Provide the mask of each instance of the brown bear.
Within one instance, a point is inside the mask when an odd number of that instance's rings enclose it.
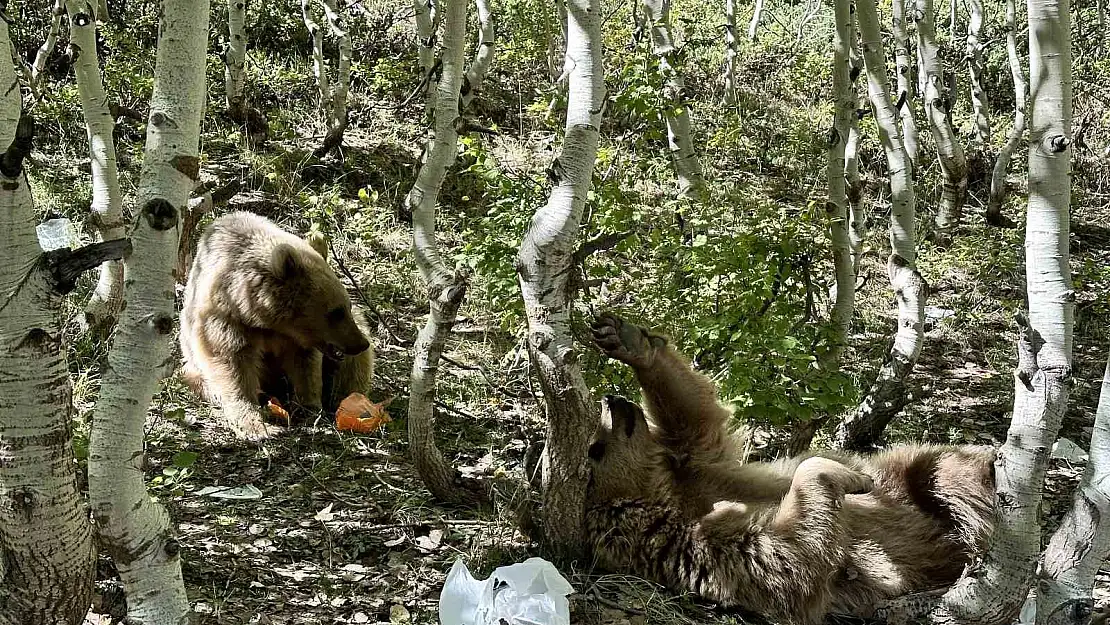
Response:
[[[331,410],[351,392],[367,393],[373,373],[374,355],[360,311],[354,310],[345,288],[325,260],[326,244],[320,237],[310,242],[285,231],[263,216],[238,211],[216,219],[201,236],[185,290],[180,333],[184,378],[196,393],[220,405],[227,423],[242,439],[261,440],[269,434],[259,402],[260,393],[286,399],[298,414]]]
[[[986,447],[906,446],[868,457],[825,453],[766,463],[744,462],[745,436],[728,430],[729,412],[719,403],[714,385],[660,336],[611,315],[601,315],[593,324],[594,341],[608,356],[632,366],[641,385],[646,411],[625,399],[609,396],[603,401],[602,422],[589,449],[590,475],[587,491],[587,535],[601,568],[632,573],[678,590],[693,592],[720,604],[761,613],[783,622],[800,625],[819,624],[828,613],[868,617],[885,599],[952,584],[972,558],[983,549],[994,525],[993,449]]]

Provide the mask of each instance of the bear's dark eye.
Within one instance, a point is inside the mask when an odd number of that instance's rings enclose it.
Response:
[[[345,318],[346,312],[344,308],[340,307],[330,310],[327,314],[327,319],[330,323],[335,324],[340,322]]]
[[[600,461],[606,451],[606,441],[596,441],[588,448],[588,457],[594,461]]]

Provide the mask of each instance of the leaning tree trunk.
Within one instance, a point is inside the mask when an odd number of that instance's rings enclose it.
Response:
[[[109,109],[96,51],[96,21],[87,0],[67,0],[67,10],[70,22],[71,54],[75,59],[74,68],[90,145],[90,160],[92,176],[92,222],[96,225],[102,242],[125,237],[125,227],[122,209],[123,200],[119,180],[113,135],[114,121]],[[101,265],[99,280],[84,312],[89,329],[99,336],[106,336],[114,325],[123,301],[123,262],[113,261]]]
[[[1015,115],[1014,124],[1008,135],[1007,140],[997,156],[993,169],[989,196],[985,217],[988,224],[1007,227],[1014,227],[1015,223],[1002,215],[1002,206],[1005,201],[1007,193],[1006,177],[1012,155],[1024,135],[1026,122],[1027,87],[1022,71],[1020,59],[1018,55],[1016,33],[1016,0],[1006,0],[1007,55],[1014,86],[1015,106]]]
[[[1108,360],[1101,387],[1100,399],[1096,410],[1089,451],[1089,460],[1081,482],[1073,497],[1073,505],[1048,544],[1037,582],[1037,622],[1043,625],[1068,623],[1083,624],[1075,617],[1089,614],[1093,605],[1093,589],[1096,573],[1110,554],[1110,530],[1100,519],[1110,519],[1110,360]]]
[[[724,73],[725,104],[734,105],[738,104],[738,96],[736,82],[737,46],[736,27],[735,0],[725,0],[725,41],[726,47]]]
[[[573,296],[574,249],[596,158],[604,90],[604,76],[601,52],[601,25],[600,0],[569,0],[566,69],[568,76],[568,106],[563,149],[551,169],[556,180],[547,204],[536,212],[522,242],[516,266],[528,320],[528,349],[543,391],[548,418],[547,439],[543,459],[543,519],[546,547],[555,557],[571,559],[583,552],[585,486],[588,476],[587,447],[598,422],[598,411],[579,369],[570,325]]]
[[[920,79],[923,89],[926,116],[936,145],[943,177],[942,200],[935,219],[937,243],[945,244],[950,241],[960,223],[967,190],[967,166],[963,148],[948,119],[946,107],[950,101],[947,90],[935,35],[932,0],[916,0],[917,22],[917,37]]]
[[[907,33],[906,0],[892,0],[892,18],[895,52],[897,91],[896,101],[901,104],[898,108],[904,145],[912,172],[919,162],[919,140],[913,105],[915,98],[912,78],[914,67],[910,60],[909,38]]]
[[[686,98],[684,81],[678,66],[677,52],[670,29],[670,0],[642,0],[643,18],[650,29],[653,53],[656,57],[663,80],[664,117],[667,128],[668,146],[678,180],[678,197],[697,201],[704,196],[705,183],[701,165],[693,146],[689,103]]]
[[[983,20],[983,0],[965,0],[969,16],[966,40],[965,57],[968,63],[970,92],[973,109],[973,125],[975,137],[984,145],[989,143],[991,133],[989,119],[989,103],[982,83],[984,46],[980,39]]]
[[[75,625],[82,623],[91,601],[95,555],[86,505],[78,490],[73,455],[71,391],[60,326],[62,294],[51,276],[49,259],[37,242],[33,204],[22,161],[30,150],[32,122],[16,123],[21,107],[19,88],[0,94],[0,140],[9,148],[0,155],[0,502],[0,625],[21,625],[42,623]],[[17,81],[12,63],[0,62],[0,84],[13,85]],[[10,46],[7,22],[0,22],[0,50]]]
[[[434,406],[437,370],[446,339],[453,325],[467,287],[465,274],[451,271],[438,253],[435,235],[435,209],[438,196],[446,171],[454,161],[457,149],[456,125],[460,90],[463,80],[465,34],[468,0],[446,0],[442,66],[435,99],[434,125],[415,184],[405,199],[413,218],[413,251],[421,274],[428,286],[430,313],[415,342],[408,419],[411,452],[418,473],[432,494],[442,501],[463,502],[475,499],[473,493],[460,488],[460,474],[446,463],[435,442]]]
[[[748,33],[748,39],[753,43],[757,41],[757,36],[764,8],[764,0],[755,0],[752,17],[749,24]]]
[[[326,125],[326,134],[321,146],[312,152],[315,157],[321,158],[340,146],[348,123],[347,99],[351,72],[352,40],[336,0],[317,0],[321,6],[331,34],[337,41],[336,75],[334,81],[329,77],[329,70],[324,51],[324,33],[309,6],[311,0],[301,0],[302,18],[312,38],[313,46],[314,72],[316,76],[321,109]]]
[[[1025,245],[1029,320],[1019,317],[1023,330],[1018,352],[1019,364],[1015,376],[1015,405],[1007,439],[995,464],[998,514],[990,548],[940,600],[929,615],[932,623],[987,624],[1010,623],[1018,615],[1033,582],[1040,549],[1040,507],[1049,454],[1066,411],[1070,381],[1074,298],[1069,269],[1069,227],[1071,136],[1071,67],[1069,2],[1053,0],[1030,0],[1028,8],[1030,29],[1029,53],[1031,83],[1039,86],[1031,103],[1032,134],[1029,151],[1029,196]],[[897,622],[920,622],[910,608]]]
[[[51,13],[52,15],[47,35],[43,43],[38,49],[32,62],[29,88],[37,99],[41,94],[41,86],[45,76],[46,63],[55,48],[63,17],[66,12],[66,0],[55,0]]]
[[[489,69],[494,57],[496,41],[495,34],[495,25],[490,8],[490,0],[475,0],[478,17],[478,48],[473,61],[463,76],[460,104],[463,111],[467,110],[480,90],[481,85]]]
[[[901,138],[897,113],[887,88],[887,74],[877,11],[873,0],[857,0],[857,14],[867,75],[869,93],[888,166],[891,191],[891,221],[890,238],[892,253],[888,262],[888,275],[898,303],[898,328],[888,359],[881,368],[875,382],[858,408],[841,423],[837,430],[834,443],[838,448],[854,450],[868,449],[873,445],[892,418],[904,407],[908,400],[905,381],[917,360],[923,341],[924,309],[927,286],[915,267],[915,198],[909,163]]]
[[[829,196],[826,208],[828,218],[835,274],[836,295],[831,314],[833,334],[830,348],[822,357],[822,366],[830,370],[838,369],[841,354],[846,343],[849,328],[854,311],[856,278],[849,229],[849,218],[846,179],[845,150],[850,134],[851,119],[856,113],[857,104],[853,92],[851,77],[851,63],[852,9],[850,0],[835,0],[834,15],[835,26],[833,44],[832,74],[834,111],[832,128],[829,133],[827,179]]]
[[[166,510],[150,498],[143,481],[144,422],[163,367],[170,355],[169,338],[174,325],[174,269],[176,265],[181,208],[185,206],[199,176],[199,132],[206,92],[205,77],[209,8],[208,0],[164,0],[145,152],[136,203],[139,208],[131,236],[134,250],[125,262],[126,301],[94,411],[89,460],[89,488],[101,546],[113,558],[126,592],[129,618],[141,623],[186,623],[189,608],[181,575],[179,548]]]

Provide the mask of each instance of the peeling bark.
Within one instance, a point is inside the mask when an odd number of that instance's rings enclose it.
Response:
[[[556,180],[546,205],[537,211],[521,244],[516,266],[528,321],[528,350],[544,395],[548,421],[547,440],[542,461],[544,542],[547,550],[557,559],[570,561],[583,553],[585,489],[588,476],[587,447],[599,420],[598,409],[581,374],[570,328],[572,301],[576,293],[572,285],[574,250],[595,164],[604,91],[604,74],[601,51],[601,17],[600,0],[569,0],[568,5],[568,32],[565,70],[568,75],[568,106],[563,150],[551,167]]]

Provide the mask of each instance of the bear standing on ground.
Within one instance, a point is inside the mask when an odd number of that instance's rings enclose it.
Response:
[[[602,567],[647,577],[674,589],[693,592],[721,604],[757,612],[797,625],[816,625],[830,612],[868,618],[883,600],[954,583],[967,563],[983,549],[993,527],[993,449],[982,447],[906,446],[870,457],[827,453],[768,463],[745,463],[743,437],[727,430],[730,413],[719,404],[713,382],[696,371],[663,338],[613,316],[603,315],[594,322],[594,341],[608,356],[632,366],[641,385],[647,414],[636,404],[611,396],[605,397],[601,425],[589,450],[590,467],[586,519],[590,543]]]
[[[326,245],[321,238],[310,244],[260,216],[239,211],[216,219],[202,234],[185,291],[180,334],[185,379],[197,394],[221,405],[225,420],[239,437],[256,441],[268,436],[258,401],[260,393],[281,397],[289,388],[293,407],[316,413],[324,408],[331,409],[350,392],[367,393],[373,371],[374,351],[354,312],[346,290],[325,260]]]

